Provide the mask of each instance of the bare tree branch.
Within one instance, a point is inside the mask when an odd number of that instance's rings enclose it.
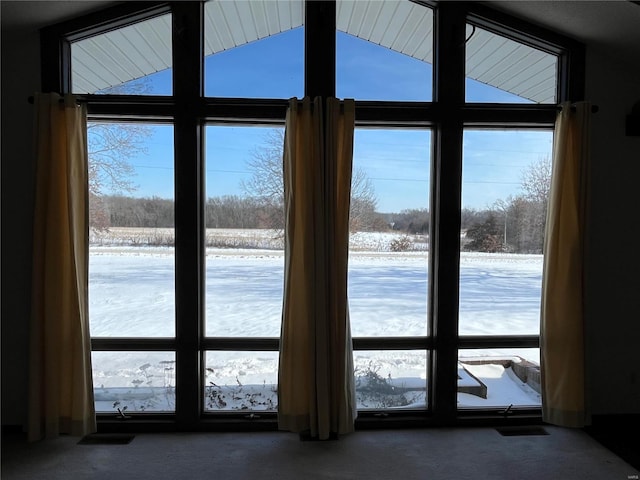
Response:
[[[129,161],[139,155],[148,153],[146,142],[152,133],[150,126],[140,123],[90,122],[87,126],[88,173],[90,208],[90,226],[95,229],[103,230],[109,227],[109,215],[101,197],[108,193],[112,194],[129,193],[137,188],[133,181],[135,170]],[[99,92],[105,94],[146,94],[150,92],[151,85],[148,79],[144,78],[139,80],[116,86]]]
[[[252,173],[249,179],[241,182],[241,188],[245,194],[255,198],[264,205],[272,207],[278,207],[284,216],[284,196],[283,159],[284,129],[274,129],[267,134],[263,144],[254,149],[246,163],[247,167]],[[380,221],[376,215],[377,199],[373,184],[363,169],[357,168],[352,173],[350,218],[350,231],[371,230],[378,226]],[[279,225],[283,225],[283,218],[275,222]]]
[[[529,165],[523,173],[521,180],[521,185],[527,199],[533,201],[540,202],[546,204],[549,194],[552,170],[551,160],[548,155],[539,159],[535,162]]]

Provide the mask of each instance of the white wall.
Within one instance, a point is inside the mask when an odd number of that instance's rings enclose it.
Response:
[[[640,414],[640,263],[640,224],[637,214],[640,203],[640,137],[625,137],[625,120],[633,105],[640,100],[640,69],[637,64],[627,66],[616,63],[605,53],[587,48],[586,99],[599,106],[601,110],[592,117],[592,131],[591,212],[588,228],[588,248],[590,253],[587,266],[587,329],[588,377],[592,414]]]

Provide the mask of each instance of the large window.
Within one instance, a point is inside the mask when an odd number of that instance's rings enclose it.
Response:
[[[284,257],[282,152],[287,101],[290,97],[331,96],[356,99],[348,280],[348,289],[359,422],[375,422],[388,416],[451,425],[482,411],[499,415],[539,412],[539,311],[544,224],[556,103],[581,97],[581,87],[568,73],[579,70],[580,45],[470,2],[425,2],[406,0],[269,1],[211,0],[205,2],[127,3],[105,11],[98,26],[79,19],[46,31],[44,74],[47,90],[82,94],[88,104],[91,202],[90,311],[96,403],[103,420],[128,417],[174,423],[183,428],[256,421],[275,423]],[[64,59],[56,70],[51,67],[52,57]]]

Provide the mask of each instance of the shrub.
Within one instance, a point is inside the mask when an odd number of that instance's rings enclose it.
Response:
[[[409,396],[410,391],[406,388],[393,385],[391,380],[391,375],[385,378],[379,374],[379,366],[373,368],[371,361],[364,371],[356,368],[355,373],[355,382],[357,402],[358,406],[366,408],[390,408],[407,406],[415,402],[419,397],[421,393],[413,391]]]
[[[413,243],[411,238],[407,235],[402,235],[404,236],[391,240],[389,247],[392,252],[402,252],[407,251],[411,249]]]

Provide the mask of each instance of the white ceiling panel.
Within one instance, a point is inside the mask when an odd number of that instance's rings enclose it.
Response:
[[[556,101],[557,71],[557,57],[553,55],[481,29],[468,26],[467,31],[468,40],[466,46],[466,73],[467,77],[516,95],[537,103],[552,103]]]
[[[257,2],[253,1],[255,2],[250,2],[249,7],[251,11],[251,16],[254,24],[255,34],[256,38],[263,38],[269,35],[270,30],[268,22],[267,13],[265,10],[265,2]]]
[[[363,20],[363,30],[366,29],[369,24],[373,23],[373,28],[370,37],[365,39],[373,43],[387,46],[383,44],[386,32],[390,32],[386,39],[393,35],[395,29],[392,29],[392,24],[395,19],[395,13],[397,8],[398,2],[394,1],[378,2],[373,1],[370,5],[381,5],[381,7],[375,14],[375,20],[373,15],[367,15]],[[386,43],[392,43],[388,39]]]
[[[409,2],[397,2],[397,6],[392,16],[389,21],[387,29],[382,39],[382,43],[397,51],[401,51],[401,47],[397,46],[398,39],[401,37],[405,29],[409,30],[408,26],[411,10],[411,6]]]
[[[214,36],[218,37],[219,45],[215,50],[210,50],[211,53],[217,53],[233,47],[235,46],[232,31],[224,12],[222,2],[209,2],[206,6],[205,11],[206,15],[205,22],[205,40],[210,36]]]
[[[362,2],[346,1],[344,2],[338,2],[338,4],[343,3],[352,3],[354,6],[349,25],[348,31],[357,36],[363,36],[369,39],[381,6],[380,2]],[[363,19],[369,10],[370,21],[365,25],[368,27],[368,31],[361,31],[363,24]],[[337,16],[339,10],[337,8]]]
[[[337,3],[336,28],[341,31],[346,31],[349,27],[353,13],[356,4],[353,2],[342,1]]]
[[[425,7],[406,0],[338,0],[337,17],[337,29],[354,36],[413,57],[431,63],[431,59],[433,39],[433,14],[431,9]]]
[[[246,36],[243,29],[243,23],[249,23],[252,18],[242,18],[236,6],[247,2],[237,2],[223,1],[219,3],[223,14],[222,18],[214,19],[216,28],[221,23],[226,23],[226,27],[231,34],[232,42],[228,46],[228,48],[232,48],[236,46],[243,45],[251,41],[257,39],[255,38],[251,39]]]
[[[410,45],[416,45],[414,51],[407,50],[407,54],[414,57],[422,60],[428,63],[432,63],[433,53],[433,36],[432,31],[433,25],[431,20],[433,16],[426,15],[421,18],[419,26],[410,43]],[[425,31],[431,31],[431,33],[427,35],[421,34]]]
[[[426,19],[426,15],[422,16],[413,14],[413,8],[415,7],[410,4],[406,4],[410,10],[407,16],[404,27],[400,30],[400,34],[392,46],[392,49],[405,54],[415,51],[414,45],[417,39],[424,37],[424,31],[428,30],[428,23],[422,23],[422,19]]]
[[[77,93],[92,93],[164,70],[171,67],[171,34],[170,15],[165,15],[74,43],[71,47],[72,65],[72,92]]]

